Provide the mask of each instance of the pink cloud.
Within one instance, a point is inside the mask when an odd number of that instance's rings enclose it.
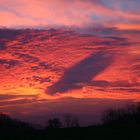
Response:
[[[94,26],[100,24],[102,24],[106,26],[113,26],[111,25],[115,23],[114,22],[118,24],[127,22],[128,23],[140,19],[140,15],[134,12],[124,12],[120,7],[121,2],[119,0],[117,4],[115,3],[118,7],[114,10],[108,6],[104,5],[101,0],[91,0],[85,0],[87,1],[81,0],[39,0],[41,1],[35,0],[15,0],[12,4],[10,0],[4,0],[0,2],[0,25],[7,26],[42,26],[40,25],[49,26],[76,26],[80,27],[87,26],[87,25]]]

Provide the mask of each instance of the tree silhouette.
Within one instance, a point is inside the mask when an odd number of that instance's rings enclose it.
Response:
[[[61,123],[59,119],[60,118],[51,118],[53,119],[49,119],[47,122],[47,127],[45,128],[52,128],[50,129],[55,128],[60,128],[61,127]]]
[[[127,108],[123,109],[110,109],[104,112],[103,115],[103,119],[102,117],[103,124],[113,124],[113,125],[115,124],[120,125],[127,124],[131,124],[135,125],[139,123],[140,125],[140,102],[138,105],[134,106],[128,106]]]
[[[80,120],[76,117],[69,114],[66,114],[64,117],[65,128],[66,126],[67,128],[74,127],[79,127],[80,126],[79,121]]]

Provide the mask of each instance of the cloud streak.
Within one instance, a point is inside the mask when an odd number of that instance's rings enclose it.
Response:
[[[84,85],[85,84],[89,83],[92,79],[93,78],[109,66],[112,61],[112,55],[108,54],[108,55],[104,52],[98,52],[96,53],[91,55],[77,64],[69,68],[60,79],[60,80],[53,85],[49,87],[48,88],[46,92],[50,94],[61,93],[66,92],[70,90],[75,89],[82,88]]]

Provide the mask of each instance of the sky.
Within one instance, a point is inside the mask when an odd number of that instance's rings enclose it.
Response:
[[[62,26],[69,27],[85,27],[89,26],[92,27],[105,26],[110,27],[114,26],[123,29],[139,29],[140,27],[140,11],[139,9],[140,5],[140,1],[138,0],[83,0],[29,0],[15,0],[11,2],[11,0],[1,0],[0,3],[0,26],[15,27],[38,27],[42,26],[53,27],[64,27]]]
[[[6,113],[13,117],[36,123],[44,124],[47,118],[54,116],[62,117],[66,114],[70,113],[79,117],[83,125],[87,125],[99,122],[102,112],[109,108],[116,108],[123,107],[129,104],[134,104],[140,101],[140,14],[140,0],[13,0],[0,0],[0,31],[0,112]],[[8,27],[12,29],[10,31],[2,27]],[[15,28],[20,28],[20,30],[15,30]]]

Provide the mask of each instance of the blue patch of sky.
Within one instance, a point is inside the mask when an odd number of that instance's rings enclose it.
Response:
[[[139,11],[140,13],[139,7],[140,9],[140,0],[120,0],[122,1],[118,0],[101,0],[102,4],[103,4],[109,8],[116,10],[118,9],[123,11],[124,12],[135,12],[133,13],[137,12],[136,13]]]

